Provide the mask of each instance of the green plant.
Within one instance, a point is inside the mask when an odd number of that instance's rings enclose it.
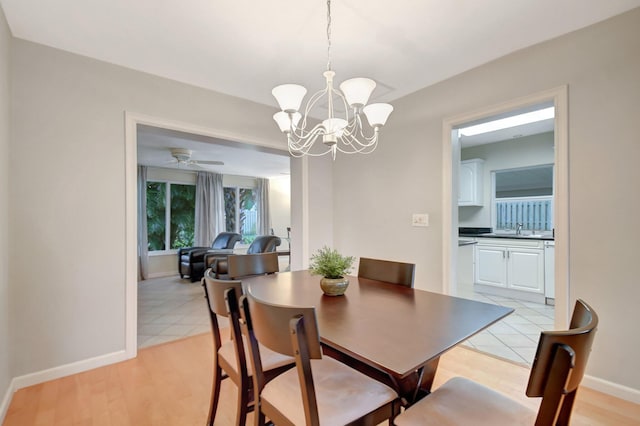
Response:
[[[314,275],[321,275],[327,278],[341,278],[349,272],[355,259],[351,256],[343,256],[333,249],[324,246],[311,256],[309,268],[311,273]]]

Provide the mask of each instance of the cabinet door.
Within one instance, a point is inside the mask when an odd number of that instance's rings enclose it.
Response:
[[[518,248],[518,249],[508,249],[507,273],[508,279],[508,287],[517,290],[544,294],[544,258],[543,251],[538,249],[532,249]]]
[[[477,246],[476,249],[475,276],[475,283],[501,287],[506,287],[506,251],[503,247]]]
[[[459,173],[459,192],[458,205],[468,205],[473,203],[474,201],[476,189],[475,167],[472,163],[461,163]]]

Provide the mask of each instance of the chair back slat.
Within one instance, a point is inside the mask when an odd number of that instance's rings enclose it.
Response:
[[[571,328],[567,331],[542,331],[536,354],[533,363],[526,394],[530,397],[539,397],[544,395],[557,345],[565,344],[574,351],[575,357],[570,379],[566,386],[566,391],[570,392],[575,390],[583,378],[585,369],[598,323],[598,317],[591,307],[581,300],[577,300],[571,322]]]
[[[205,271],[204,280],[204,284],[210,310],[214,314],[228,317],[228,312],[225,300],[225,291],[230,288],[235,289],[236,299],[239,299],[242,294],[243,294],[241,281],[225,280],[220,280],[216,279],[214,273],[209,269]]]
[[[415,264],[392,261],[367,258],[360,258],[358,273],[358,277],[377,280],[391,283],[413,288],[414,282],[414,278]]]
[[[310,359],[318,359],[322,357],[317,323],[313,307],[280,306],[261,301],[255,298],[250,290],[246,293],[251,317],[251,323],[256,339],[263,345],[276,352],[294,357],[294,353],[289,328],[290,320],[295,317],[302,317],[303,321],[307,347],[308,347]]]
[[[279,272],[278,254],[274,252],[270,252],[268,253],[247,254],[239,255],[231,255],[227,257],[228,266],[227,264],[229,278],[233,280],[234,279],[255,275],[269,274]]]

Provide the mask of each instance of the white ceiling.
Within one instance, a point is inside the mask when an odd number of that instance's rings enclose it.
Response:
[[[152,127],[139,125],[137,133],[138,144],[137,151],[139,164],[157,167],[173,168],[197,171],[210,171],[227,175],[250,176],[270,178],[288,175],[290,170],[288,154],[271,149],[252,145],[226,141],[210,137],[190,134]],[[222,161],[225,165],[190,165],[178,164],[171,154],[170,148],[183,147],[192,151],[191,160],[205,160]]]
[[[305,85],[311,92],[319,89],[323,82],[322,73],[326,66],[326,1],[274,0],[268,1],[240,0],[0,0],[12,33],[16,37],[272,106],[277,109],[270,90],[277,84],[292,82]],[[371,77],[379,83],[372,99],[388,102],[512,52],[575,30],[640,6],[640,0],[396,0],[392,2],[377,0],[336,0],[332,5],[332,62],[337,82],[356,76]]]

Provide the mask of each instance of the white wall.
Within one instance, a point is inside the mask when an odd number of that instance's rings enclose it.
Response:
[[[9,239],[8,235],[9,217],[9,178],[10,112],[10,45],[11,37],[2,8],[0,6],[0,421],[3,416],[3,401],[11,380],[10,367],[10,355],[9,304]]]
[[[370,156],[339,157],[334,166],[334,236],[337,248],[359,256],[371,255],[416,262],[416,286],[435,291],[442,290],[442,169],[442,124],[444,119],[567,84],[569,88],[569,192],[570,222],[569,261],[570,299],[583,298],[600,313],[600,324],[587,372],[604,386],[622,386],[640,400],[640,369],[636,368],[640,353],[637,325],[640,321],[638,302],[640,298],[640,264],[637,260],[640,227],[634,225],[633,212],[640,211],[640,168],[637,164],[640,154],[638,118],[640,109],[640,8],[620,16],[553,40],[517,52],[405,97],[394,103],[394,111],[382,132],[379,150]],[[409,219],[412,212],[430,213],[430,227],[410,228]]]
[[[129,111],[237,135],[240,140],[259,141],[268,146],[285,149],[285,143],[271,117],[275,109],[71,54],[28,42],[14,39],[12,43],[12,161],[9,168],[12,178],[10,198],[10,281],[11,290],[10,319],[12,329],[10,345],[15,352],[12,374],[18,376],[123,350],[125,343],[125,171],[124,112]]]
[[[483,206],[463,206],[458,208],[459,214],[459,226],[476,227],[491,227],[491,219],[492,179],[491,172],[498,170],[552,164],[554,163],[554,137],[552,132],[483,145],[466,148],[461,150],[461,161],[476,158],[485,160],[483,167]]]
[[[271,225],[276,236],[287,237],[287,227],[291,227],[291,181],[290,176],[269,178],[269,186],[270,190],[269,194],[270,206]],[[280,249],[288,248],[288,243],[284,240],[281,245]]]

